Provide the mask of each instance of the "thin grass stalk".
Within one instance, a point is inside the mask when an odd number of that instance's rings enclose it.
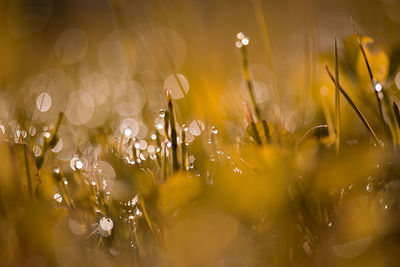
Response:
[[[335,122],[336,142],[336,153],[339,154],[340,148],[341,133],[340,124],[340,99],[339,78],[339,69],[338,65],[339,65],[338,59],[337,44],[337,40],[335,35],[334,49],[335,65]]]
[[[248,65],[248,56],[247,52],[246,45],[242,45],[240,49],[242,53],[242,65],[243,71],[247,86],[250,97],[255,113],[256,122],[261,121],[262,121],[260,109],[259,109],[255,99],[254,91],[254,87],[250,77]],[[267,143],[270,143],[270,135],[268,126],[266,122],[263,122],[262,125],[263,125],[264,133],[267,139]]]
[[[382,89],[379,93],[379,94],[382,98],[386,109],[389,121],[389,124],[392,136],[393,142],[393,144],[397,147],[399,144],[399,128],[396,122],[396,120],[395,116],[393,112],[392,106],[390,102],[389,98],[384,90],[383,86],[382,85]]]
[[[187,157],[186,140],[186,130],[185,132],[186,127],[187,126],[183,125],[181,131],[181,162],[183,170],[186,170],[188,164],[187,163]]]
[[[29,164],[28,157],[27,148],[26,144],[23,144],[24,155],[25,167],[27,181],[28,189],[28,193],[31,200],[33,199],[33,194],[32,181],[31,177]]]
[[[262,144],[261,139],[256,126],[253,119],[252,115],[247,103],[245,102],[243,103],[246,116],[247,119],[250,126],[251,126],[255,141],[256,141],[257,145],[261,146]]]
[[[256,121],[260,121],[261,119],[261,113],[257,105],[254,94],[254,89],[253,84],[250,78],[248,64],[248,57],[247,50],[245,45],[243,45],[240,49],[240,50],[242,54],[242,66],[244,75],[246,82],[247,87],[251,102],[252,102],[253,108],[255,112],[255,117]]]
[[[275,89],[278,89],[278,82],[276,77],[276,73],[275,66],[273,59],[273,55],[270,40],[267,26],[265,18],[263,11],[262,5],[260,0],[253,0],[252,2],[257,21],[263,41],[264,47],[266,54],[267,58],[267,62],[272,74],[272,81]],[[279,110],[281,110],[281,103],[280,94],[279,90],[276,90]],[[280,119],[277,120],[280,121]]]
[[[374,131],[363,114],[362,113],[354,103],[347,93],[346,92],[339,83],[338,83],[340,91],[345,98],[347,102],[351,105],[353,109],[356,113],[368,131],[371,135],[374,140],[379,147],[382,147],[382,145],[378,138],[377,137]],[[334,84],[336,84],[335,78],[334,77],[326,64],[325,63],[325,68],[329,76]]]
[[[43,142],[41,155],[37,158],[36,163],[37,169],[40,170],[44,161],[44,158],[48,149],[50,148],[50,149],[54,147],[57,143],[59,139],[57,134],[62,121],[64,116],[63,112],[60,112],[57,119],[56,124],[53,130],[49,141],[46,140],[46,138]]]
[[[120,137],[120,140],[118,150],[118,157],[122,154],[123,142],[124,136],[125,136],[123,132]]]
[[[172,151],[172,158],[173,172],[179,171],[178,153],[177,135],[175,121],[174,107],[173,106],[171,94],[169,90],[166,91],[166,92],[169,115],[171,133],[171,137]]]
[[[163,181],[166,180],[167,176],[168,161],[167,152],[167,146],[165,141],[164,143],[163,141],[161,150],[163,154],[162,165],[162,179]]]
[[[155,153],[157,162],[159,167],[162,168],[162,160],[160,154],[161,156],[161,148],[160,135],[158,131],[156,129],[156,134],[155,132],[156,138],[156,149]]]
[[[357,42],[363,57],[365,64],[367,68],[368,74],[371,82],[372,88],[375,94],[378,107],[379,116],[381,121],[386,129],[387,131],[386,123],[384,119],[382,105],[381,100],[379,97],[378,93],[375,88],[376,84],[375,85],[375,80],[367,57],[363,44],[361,43],[360,36],[356,30],[354,21],[352,18],[352,25],[354,33],[356,37]]]
[[[155,225],[151,219],[146,206],[144,198],[139,193],[139,203],[142,208],[143,214],[146,222],[152,234],[154,239],[158,244],[160,248],[165,248],[165,245],[158,230],[157,230]]]
[[[132,153],[135,164],[138,162],[137,159],[137,150],[135,144],[136,146],[136,140],[133,140],[132,147]]]
[[[396,120],[398,127],[400,127],[400,112],[398,106],[394,101],[392,105],[393,110]]]
[[[165,110],[164,121],[164,133],[165,137],[169,140],[169,126],[170,128],[169,124],[170,120],[169,121],[170,112],[167,110]]]

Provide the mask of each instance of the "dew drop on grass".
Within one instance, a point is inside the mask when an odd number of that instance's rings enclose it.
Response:
[[[212,162],[216,162],[214,161],[216,160],[214,155],[212,154],[208,157],[210,157],[210,161]]]
[[[165,118],[166,113],[166,109],[161,109],[159,113],[159,117],[161,118]]]
[[[77,160],[75,163],[75,168],[79,170],[83,168],[83,164],[81,160]]]
[[[111,235],[111,232],[113,228],[113,222],[111,218],[103,217],[102,217],[99,222],[99,234],[105,237],[107,237]]]
[[[212,133],[214,134],[218,134],[218,130],[214,125],[211,130]]]
[[[124,131],[124,136],[126,137],[130,137],[132,135],[132,131],[128,126]]]
[[[140,142],[135,142],[134,146],[136,150],[137,149],[140,149]]]
[[[29,133],[31,136],[35,136],[36,132],[36,128],[32,126],[29,128]]]
[[[249,40],[246,36],[245,38],[243,38],[241,42],[242,42],[242,44],[246,46],[247,45],[249,44]]]
[[[245,36],[242,32],[238,32],[240,33],[237,33],[236,37],[238,38],[236,39],[242,40]]]
[[[36,144],[33,148],[33,153],[35,157],[39,157],[41,154],[41,148],[37,145]]]
[[[128,118],[123,120],[120,126],[120,130],[121,134],[123,134],[128,137],[136,137],[139,131],[139,125],[137,121],[136,120],[131,118]],[[127,135],[128,134],[130,135]]]
[[[381,84],[380,83],[376,83],[375,85],[375,89],[377,92],[381,92],[383,88]]]
[[[62,202],[62,198],[61,194],[57,193],[55,193],[53,197],[55,201],[56,200],[59,204],[60,203]]]

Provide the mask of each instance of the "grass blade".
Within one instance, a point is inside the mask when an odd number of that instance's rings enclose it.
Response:
[[[250,110],[247,103],[243,103],[245,111],[245,112],[248,122],[251,126],[254,137],[255,140],[257,144],[261,146],[262,145],[260,136],[258,132],[255,124]]]
[[[354,33],[356,37],[357,42],[363,57],[368,73],[371,82],[372,88],[375,94],[377,102],[379,114],[380,119],[384,125],[386,125],[383,114],[382,104],[377,91],[376,88],[376,82],[373,75],[367,56],[364,47],[361,42],[360,37],[360,36],[356,30],[354,21],[352,18],[352,25]],[[387,127],[385,127],[386,129],[387,131]]]
[[[174,107],[173,106],[171,93],[168,89],[166,92],[168,109],[169,115],[171,134],[172,154],[173,159],[172,160],[173,168],[173,172],[175,172],[179,170],[178,154],[177,153],[178,148],[177,139],[177,135],[175,121]]]
[[[340,99],[339,78],[338,57],[337,48],[337,44],[336,35],[335,37],[334,46],[335,76],[335,120],[336,140],[336,153],[339,154],[340,148],[340,137],[341,133],[340,128]]]
[[[374,131],[368,122],[365,117],[352,100],[346,92],[339,83],[338,84],[340,91],[345,98],[347,102],[351,105],[353,109],[356,113],[366,128],[373,138],[376,143],[379,147],[382,147],[382,145],[378,138],[377,137]],[[329,76],[334,84],[336,84],[336,81],[334,77],[326,64],[325,63],[325,68]]]

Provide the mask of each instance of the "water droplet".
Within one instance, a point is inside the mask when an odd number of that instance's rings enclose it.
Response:
[[[383,88],[383,87],[380,83],[376,83],[375,85],[375,89],[377,92],[381,92]]]
[[[128,127],[124,130],[124,133],[125,137],[130,137],[132,133],[131,129]]]
[[[136,209],[136,214],[135,212],[136,216],[140,216],[138,217],[142,216],[142,212],[138,209]]]
[[[159,113],[159,117],[161,118],[165,118],[166,113],[166,109],[161,109]]]
[[[140,142],[135,142],[134,146],[136,150],[137,149],[140,149]]]
[[[208,157],[210,157],[210,161],[215,162],[215,160],[216,160],[214,155],[212,154]]]
[[[242,42],[242,44],[246,46],[247,45],[249,44],[249,40],[248,37],[244,37],[246,38],[243,38],[241,42]]]
[[[61,194],[57,193],[55,194],[54,194],[53,198],[59,203],[63,202],[62,201],[62,197]]]
[[[81,160],[77,160],[75,163],[75,168],[79,170],[83,168],[83,164]]]
[[[113,222],[111,218],[103,217],[100,220],[99,224],[99,228],[98,230],[100,235],[106,237],[110,236],[113,228]]]
[[[41,148],[37,145],[36,144],[33,148],[33,153],[35,157],[39,157],[41,154]]]
[[[211,131],[213,134],[217,134],[218,132],[218,130],[214,125],[211,130]]]
[[[158,123],[157,125],[156,123],[156,127],[158,130],[162,130],[164,127],[162,123]]]
[[[240,33],[237,33],[236,38],[237,36],[237,39],[241,40],[246,37],[245,36],[242,32],[238,32]]]

